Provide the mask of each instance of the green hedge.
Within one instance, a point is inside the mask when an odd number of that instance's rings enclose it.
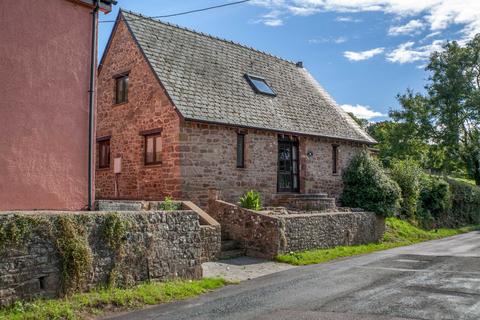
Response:
[[[420,195],[416,215],[416,219],[423,228],[430,229],[434,227],[452,225],[448,222],[452,204],[451,201],[451,191],[448,183],[444,178],[423,174],[422,173],[420,180]]]
[[[480,188],[471,184],[452,179],[447,179],[452,195],[452,206],[450,212],[444,220],[446,226],[457,226],[475,224],[480,224]]]

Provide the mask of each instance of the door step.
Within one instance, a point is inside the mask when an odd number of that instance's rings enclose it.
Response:
[[[218,257],[222,260],[230,259],[243,256],[245,255],[245,250],[244,250],[239,242],[235,240],[229,239],[223,239],[221,243],[221,250],[220,257]]]
[[[222,251],[220,254],[220,260],[224,260],[231,259],[239,257],[245,256],[245,250],[243,249],[233,249],[235,250]]]

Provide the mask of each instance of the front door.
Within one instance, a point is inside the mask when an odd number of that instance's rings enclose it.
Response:
[[[298,140],[290,137],[280,136],[278,143],[278,166],[277,189],[278,192],[299,192],[299,183]]]

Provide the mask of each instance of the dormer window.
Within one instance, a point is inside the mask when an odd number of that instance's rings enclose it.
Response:
[[[276,96],[276,94],[271,87],[267,84],[266,80],[260,77],[247,74],[246,73],[245,77],[249,83],[256,93],[268,95],[272,96]]]

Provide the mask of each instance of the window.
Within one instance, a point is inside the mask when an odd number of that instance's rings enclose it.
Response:
[[[273,90],[266,82],[263,78],[246,74],[245,77],[256,93],[264,94],[274,96],[276,96],[276,94]]]
[[[161,151],[162,147],[161,142],[161,135],[160,133],[157,133],[153,134],[145,135],[145,165],[149,165],[160,164],[161,162]]]
[[[338,174],[338,145],[332,145],[332,173],[334,174]]]
[[[239,133],[237,135],[237,168],[244,168],[245,166],[245,156],[244,152],[245,146],[245,134]]]
[[[110,166],[110,138],[103,138],[105,139],[98,140],[99,164],[98,168],[99,167],[100,169],[105,168],[109,168]]]
[[[124,75],[120,75],[115,78],[116,84],[115,99],[115,103],[117,104],[124,103],[128,101],[128,83],[129,77],[128,79],[128,74],[122,74]]]

